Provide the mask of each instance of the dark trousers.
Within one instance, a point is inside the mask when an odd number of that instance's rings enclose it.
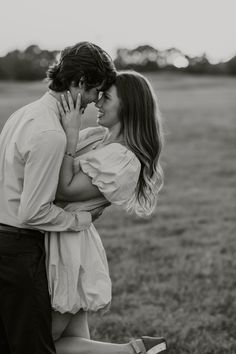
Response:
[[[32,231],[32,235],[19,234],[0,230],[0,354],[50,354],[55,353],[55,349],[51,331],[51,309],[45,265],[44,236],[36,231]]]

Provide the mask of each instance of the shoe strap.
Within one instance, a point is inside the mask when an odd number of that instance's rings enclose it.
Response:
[[[147,354],[156,354],[164,352],[166,352],[167,347],[165,342],[161,343],[153,347],[147,351]]]
[[[130,343],[132,346],[136,354],[145,354],[147,353],[144,345],[142,340],[140,339],[138,339],[134,340],[134,339],[130,341]]]

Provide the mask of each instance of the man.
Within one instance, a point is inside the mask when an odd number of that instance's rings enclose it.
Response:
[[[101,214],[101,210],[96,210],[91,214],[86,212],[74,213],[66,212],[54,204],[60,168],[64,154],[69,154],[66,150],[66,138],[60,122],[60,117],[57,102],[63,92],[70,90],[74,101],[81,93],[81,105],[84,110],[90,102],[96,102],[100,91],[107,89],[115,79],[116,73],[114,65],[107,53],[97,46],[87,42],[81,42],[62,51],[59,62],[48,69],[49,86],[50,90],[40,99],[20,109],[11,116],[5,125],[0,136],[0,353],[29,354],[42,354],[55,353],[51,332],[51,309],[45,267],[44,231],[78,231],[88,228],[92,220]]]

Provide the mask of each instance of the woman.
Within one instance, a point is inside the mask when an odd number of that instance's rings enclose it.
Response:
[[[159,161],[162,144],[161,124],[155,99],[150,84],[143,76],[135,72],[122,72],[117,75],[116,83],[106,90],[95,106],[99,109],[97,122],[99,127],[86,129],[81,131],[78,138],[81,122],[80,95],[75,106],[69,91],[67,99],[62,95],[62,103],[59,107],[65,132],[67,136],[67,148],[61,169],[57,195],[58,200],[64,201],[66,210],[90,210],[96,207],[110,203],[118,205],[141,216],[151,214],[155,208],[157,195],[162,185],[162,172]],[[111,283],[105,253],[99,236],[93,225],[87,230],[77,234],[68,232],[63,237],[58,233],[51,233],[46,245],[47,252],[49,288],[51,293],[53,311],[53,332],[56,345],[57,353],[96,353],[100,354],[137,353],[147,353],[152,348],[152,354],[167,351],[164,338],[144,338],[125,344],[114,344],[91,341],[87,321],[87,311],[107,310],[111,300]]]

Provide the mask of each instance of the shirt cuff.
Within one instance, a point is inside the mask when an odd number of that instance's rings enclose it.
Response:
[[[91,213],[82,211],[77,214],[76,215],[76,221],[77,225],[76,226],[77,230],[75,231],[82,231],[88,229],[91,225],[92,220]]]

